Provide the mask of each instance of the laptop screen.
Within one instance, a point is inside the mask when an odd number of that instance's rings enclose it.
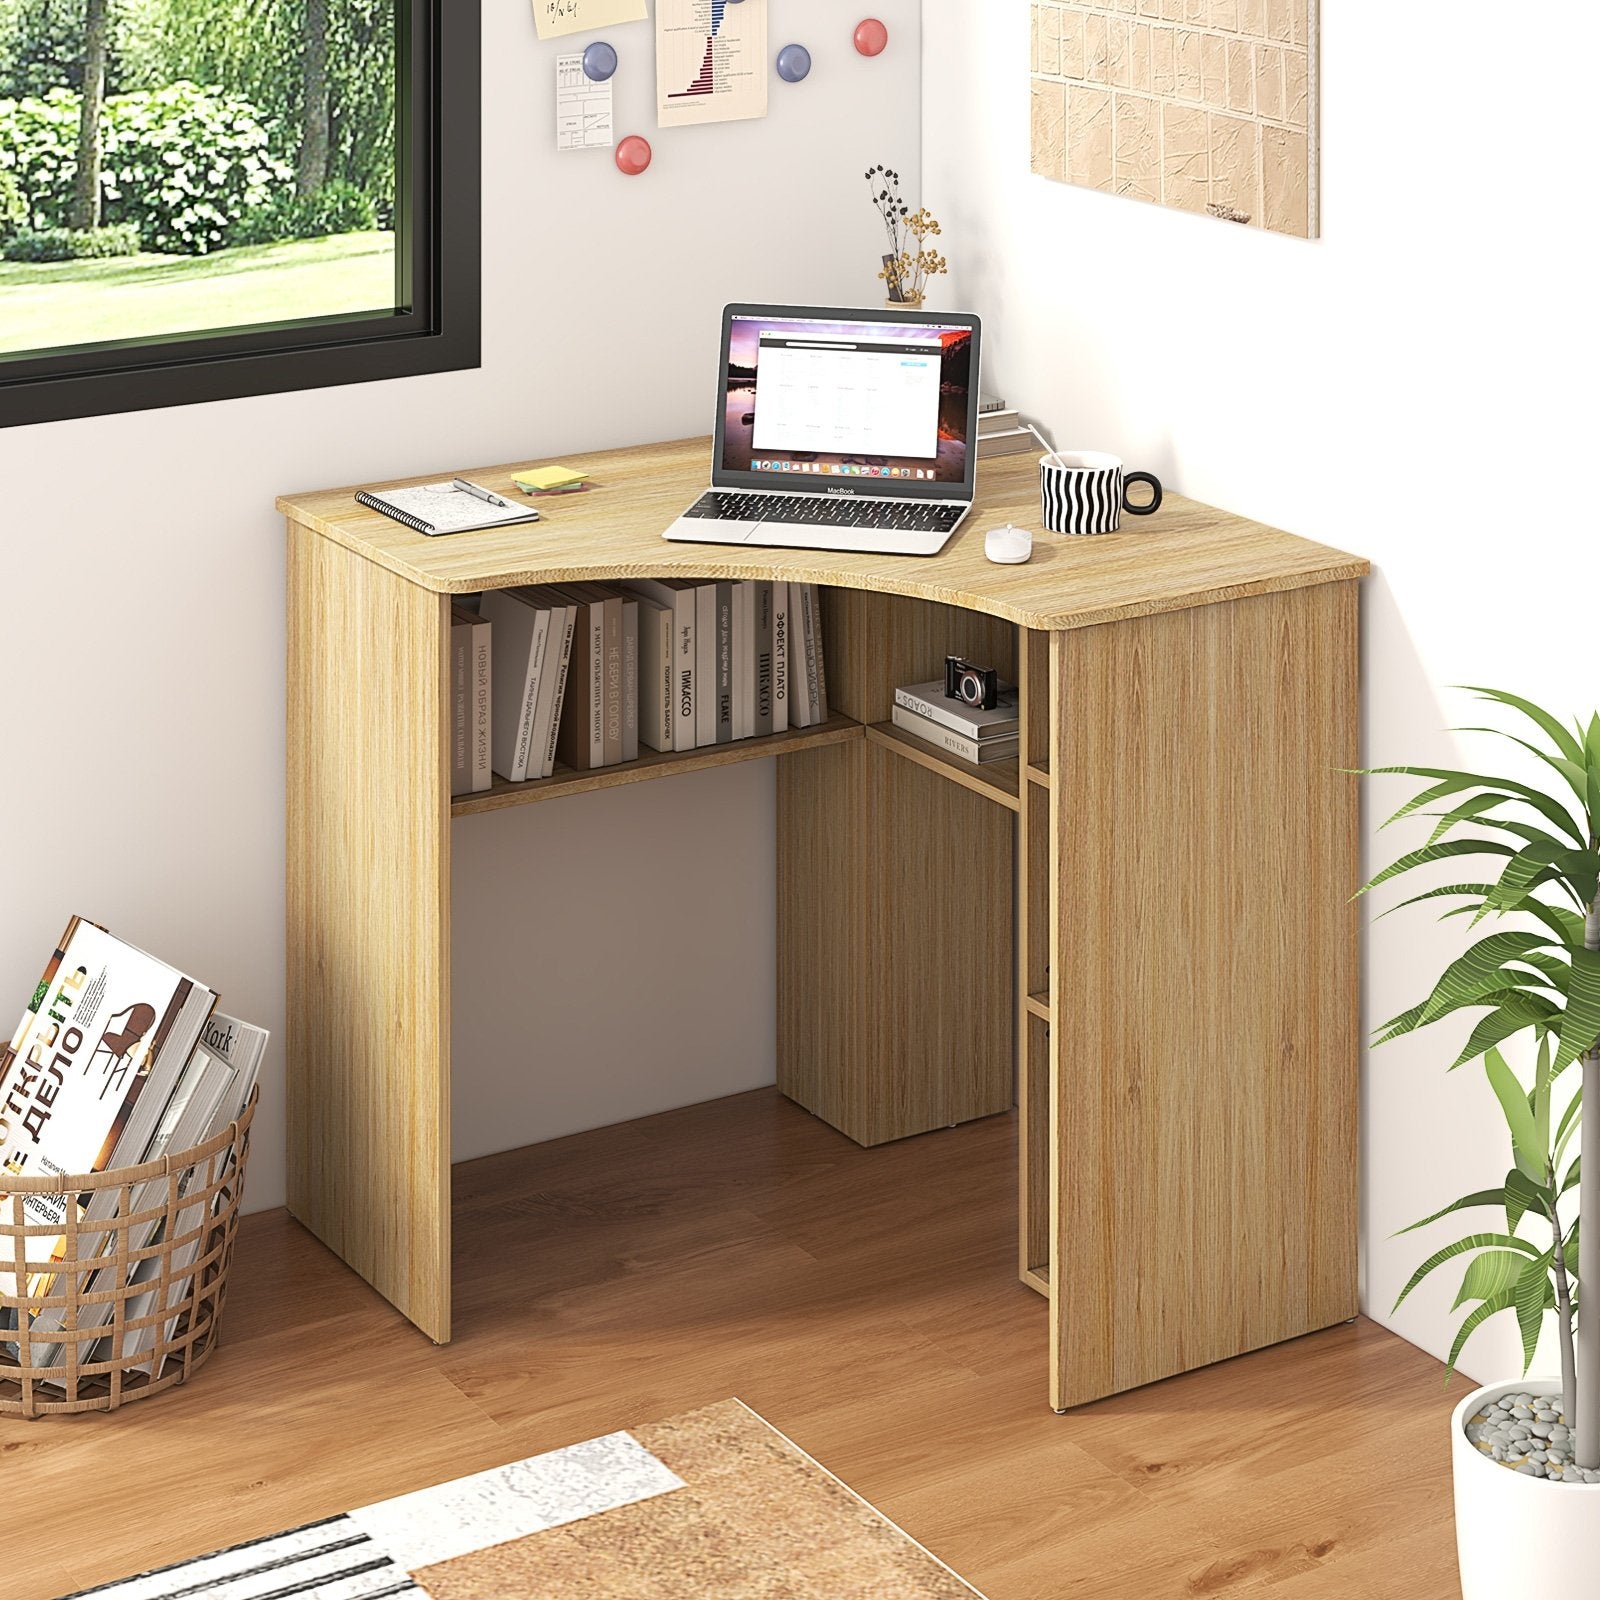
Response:
[[[979,325],[974,316],[895,312],[832,311],[814,308],[730,306],[725,314],[722,379],[714,463],[715,485],[894,495],[908,498],[971,499],[974,477]]]

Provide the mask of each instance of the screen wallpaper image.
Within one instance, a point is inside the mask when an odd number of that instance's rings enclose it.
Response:
[[[965,479],[973,330],[937,324],[835,322],[735,317],[732,324],[725,394],[723,469],[727,471],[785,477],[890,479],[913,488],[917,483],[961,484]]]

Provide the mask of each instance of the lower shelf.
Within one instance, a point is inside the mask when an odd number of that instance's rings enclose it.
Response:
[[[966,761],[901,730],[891,722],[868,724],[865,732],[869,740],[1015,812],[1020,811],[1018,761],[1014,759],[981,764]]]
[[[1046,1298],[1050,1297],[1050,1282],[1048,1268],[1044,1266],[1028,1268],[1020,1274],[1020,1281]]]
[[[519,783],[497,778],[490,789],[453,798],[451,809],[453,816],[471,815],[698,770],[771,757],[859,738],[863,735],[863,725],[841,714],[818,726],[681,752],[648,752],[631,762],[595,770],[577,771],[558,764],[552,777]]]

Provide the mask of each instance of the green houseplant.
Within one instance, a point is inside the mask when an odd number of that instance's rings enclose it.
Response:
[[[1526,1376],[1546,1315],[1554,1315],[1560,1351],[1562,1410],[1530,1443],[1544,1446],[1555,1428],[1561,1449],[1506,1457],[1516,1476],[1485,1453],[1482,1419],[1517,1401],[1516,1385],[1492,1386],[1467,1397],[1451,1423],[1463,1589],[1468,1598],[1504,1591],[1526,1575],[1502,1562],[1523,1560],[1526,1545],[1507,1528],[1519,1518],[1545,1551],[1554,1592],[1578,1592],[1600,1568],[1600,1484],[1588,1478],[1600,1464],[1600,1317],[1581,1314],[1580,1284],[1600,1282],[1600,1216],[1577,1189],[1584,1166],[1600,1171],[1600,1117],[1583,1121],[1583,1099],[1600,1106],[1600,712],[1570,728],[1537,704],[1500,690],[1472,692],[1527,719],[1527,737],[1496,728],[1473,729],[1510,739],[1537,762],[1549,781],[1404,765],[1371,770],[1423,779],[1423,787],[1384,823],[1422,815],[1435,821],[1430,838],[1378,871],[1362,892],[1442,862],[1471,861],[1474,880],[1434,885],[1400,904],[1443,901],[1442,919],[1462,918],[1470,940],[1424,998],[1380,1027],[1376,1042],[1383,1043],[1467,1012],[1472,1025],[1450,1068],[1482,1061],[1510,1133],[1513,1162],[1500,1185],[1468,1193],[1413,1225],[1417,1229],[1454,1213],[1493,1208],[1495,1219],[1428,1256],[1402,1290],[1397,1304],[1447,1262],[1467,1260],[1455,1307],[1469,1306],[1449,1353],[1452,1370],[1470,1333],[1493,1316],[1510,1312],[1519,1322]],[[1518,1077],[1507,1057],[1519,1050],[1531,1059],[1531,1084]],[[1562,1075],[1580,1065],[1582,1085],[1572,1094]]]

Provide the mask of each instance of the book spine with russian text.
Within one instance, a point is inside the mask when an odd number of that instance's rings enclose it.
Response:
[[[788,730],[790,721],[789,650],[790,602],[791,585],[781,580],[772,584],[773,594],[772,610],[773,626],[773,669],[774,733],[781,733]]]
[[[601,603],[604,619],[605,636],[604,679],[604,749],[602,765],[607,767],[621,764],[623,748],[623,610],[620,596],[608,595]]]
[[[560,630],[561,643],[552,695],[552,712],[543,754],[541,777],[547,778],[553,775],[561,720],[565,703],[578,609],[574,604],[559,607],[553,620]]]
[[[753,736],[770,736],[775,730],[774,635],[773,609],[775,584],[768,581],[758,581],[753,585],[752,598],[754,617],[752,630],[754,662]]]
[[[632,761],[638,759],[640,740],[640,660],[639,601],[631,596],[621,599],[622,649],[622,761]]]
[[[469,706],[468,710],[470,790],[478,793],[491,787],[493,780],[491,759],[492,657],[492,624],[474,615],[471,634]]]
[[[798,657],[795,668],[799,691],[799,708],[802,714],[798,725],[804,727],[813,726],[821,720],[817,713],[814,637],[815,622],[813,592],[811,584],[799,584],[799,604]]]
[[[736,740],[749,736],[752,728],[753,670],[753,652],[750,621],[752,585],[751,581],[737,581],[733,586],[732,639],[733,685],[733,736]]]
[[[453,613],[450,634],[451,659],[450,668],[451,700],[451,796],[471,792],[470,760],[471,650],[472,624],[462,619],[459,613]]]
[[[673,738],[673,609],[642,595],[638,600],[639,657],[638,732],[641,746],[654,751],[671,751]]]
[[[814,692],[813,709],[817,723],[827,722],[829,716],[825,664],[823,606],[819,586],[811,583],[808,588],[811,597],[812,615],[810,635]]]
[[[732,644],[733,583],[720,581],[716,585],[716,717],[715,742],[719,744],[731,742],[733,738],[733,678],[734,668]]]
[[[707,581],[696,590],[696,658],[695,691],[696,748],[717,744],[717,583]]]

